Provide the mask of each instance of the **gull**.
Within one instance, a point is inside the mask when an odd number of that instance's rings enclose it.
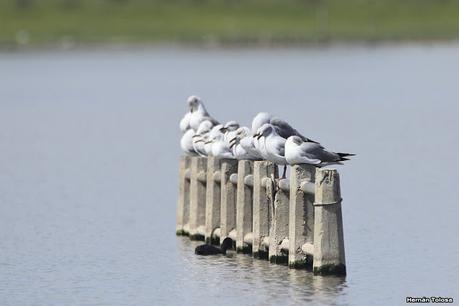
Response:
[[[208,134],[207,137],[207,139],[204,144],[204,149],[207,155],[208,156],[212,155],[212,151],[213,139],[217,138],[217,136],[221,133],[220,129],[224,127],[223,126],[222,124],[217,124],[219,125],[215,125]]]
[[[246,127],[241,127],[234,132],[234,136],[230,140],[230,147],[232,150],[233,154],[237,159],[244,160],[257,160],[261,159],[261,155],[255,147],[254,144],[254,139],[251,134],[250,129]]]
[[[200,156],[204,157],[208,156],[205,150],[205,143],[208,139],[208,134],[211,130],[213,127],[213,123],[208,120],[204,120],[206,121],[202,121],[198,128],[198,129],[193,137],[192,143],[193,145],[194,151],[200,155]]]
[[[284,155],[285,149],[285,145],[286,139],[279,135],[276,128],[271,123],[266,123],[259,128],[257,132],[253,137],[257,138],[259,142],[260,151],[263,157],[268,160],[278,165],[283,165],[284,167],[282,178],[285,178],[287,165],[287,161]]]
[[[195,135],[195,131],[192,129],[188,129],[183,135],[180,141],[180,143],[182,151],[188,155],[193,155],[191,156],[197,155],[195,151],[194,152],[193,141],[193,136]]]
[[[260,112],[253,118],[252,123],[252,135],[256,135],[258,131],[264,124],[269,123],[273,116],[268,113],[264,112]],[[267,159],[267,156],[260,145],[260,141],[258,137],[253,137],[253,141],[252,141],[255,148],[261,156],[265,159]]]
[[[224,134],[224,138],[225,140],[228,144],[229,146],[229,141],[230,141],[229,137],[230,137],[235,133],[231,133],[235,131],[241,126],[235,121],[229,121],[221,128],[221,132]]]
[[[235,121],[228,121],[223,127],[220,131],[224,134],[223,138],[226,145],[224,150],[229,149],[229,150],[233,156],[232,158],[235,158],[234,153],[231,147],[231,141],[235,136],[237,132],[237,129],[241,126]]]
[[[275,127],[278,134],[282,137],[287,139],[288,137],[296,135],[303,139],[305,141],[316,142],[304,136],[295,129],[288,123],[280,118],[274,117],[268,113],[264,112],[259,112],[254,118],[252,122],[252,133],[255,134],[261,126],[267,123],[271,124]]]
[[[189,110],[184,116],[181,120],[179,125],[180,127],[181,132],[184,133],[189,129],[191,128],[190,126],[191,110]]]
[[[253,118],[252,123],[252,134],[256,134],[259,128],[263,125],[270,122],[273,117],[268,113],[264,112],[260,112]]]
[[[286,139],[291,136],[296,136],[300,137],[303,141],[317,143],[317,142],[306,137],[301,134],[295,129],[291,126],[285,121],[276,117],[275,118],[271,118],[270,123],[275,127],[278,134],[282,137]]]
[[[234,153],[231,147],[231,138],[232,140],[235,136],[237,132],[236,132],[239,127],[239,124],[235,121],[230,121],[226,123],[220,131],[223,133],[223,139],[226,145],[226,149],[227,147],[231,152],[233,155],[233,159],[234,157]]]
[[[289,137],[294,135],[299,136],[302,140],[310,142],[317,143],[315,141],[308,138],[302,135],[295,129],[289,124],[285,121],[281,119],[273,117],[271,114],[265,112],[261,112],[254,117],[252,121],[252,134],[256,134],[261,127],[266,124],[271,124],[274,128],[277,134],[281,137],[285,139]],[[253,143],[254,147],[263,158],[269,160],[268,154],[266,151],[266,146],[260,143],[265,140],[254,136]],[[286,169],[284,167],[284,174]]]
[[[190,96],[187,101],[189,106],[190,111],[189,124],[190,128],[194,129],[196,132],[199,127],[200,123],[206,120],[207,120],[211,121],[214,125],[218,124],[218,121],[211,117],[207,111],[202,101],[199,97],[195,96]],[[185,118],[181,120],[185,120],[185,123],[186,122]]]
[[[229,140],[227,141],[228,136],[227,135],[232,132],[240,126],[235,121],[228,121],[224,126],[218,125],[214,127],[209,134],[209,139],[205,144],[211,144],[211,155],[222,158],[227,158],[234,159],[234,156],[230,147]]]
[[[285,146],[285,157],[287,161],[290,165],[303,164],[308,164],[313,165],[317,167],[327,166],[333,164],[342,164],[343,161],[349,160],[348,156],[353,156],[356,154],[346,153],[337,153],[328,151],[318,143],[306,142],[298,136],[292,136],[287,139]]]
[[[220,132],[215,138],[210,140],[212,143],[212,155],[216,157],[223,158],[234,159],[234,156],[226,141],[224,139],[224,134]]]

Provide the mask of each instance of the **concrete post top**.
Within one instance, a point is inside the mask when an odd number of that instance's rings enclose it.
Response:
[[[317,168],[316,171],[317,178],[326,179],[332,179],[332,176],[338,175],[338,171],[336,169],[328,168]]]
[[[339,174],[336,169],[318,169],[316,173],[316,180],[315,184],[316,186],[315,201],[314,205],[330,205],[337,204],[341,203],[340,184]]]
[[[298,164],[300,165],[293,165],[291,168],[292,173],[294,173],[296,177],[300,178],[303,180],[314,182],[314,179],[316,171],[316,167],[312,165],[302,164]]]
[[[255,160],[254,163],[261,164],[263,164],[267,166],[269,165],[273,165],[275,164],[270,161],[264,160]]]
[[[206,169],[207,165],[207,158],[203,157],[192,157],[192,164],[195,164],[198,168],[202,169]]]

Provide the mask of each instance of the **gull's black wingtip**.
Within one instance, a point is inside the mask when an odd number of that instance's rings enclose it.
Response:
[[[356,156],[356,154],[352,153],[336,153],[341,157],[345,157]]]

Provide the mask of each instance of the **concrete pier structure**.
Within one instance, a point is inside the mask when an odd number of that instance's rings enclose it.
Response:
[[[237,181],[237,198],[236,221],[236,251],[242,253],[251,253],[252,251],[253,237],[252,241],[248,241],[251,233],[252,233],[253,219],[253,161],[245,160],[239,160],[238,164]],[[247,235],[247,241],[243,241]]]
[[[270,237],[269,248],[269,258],[270,262],[282,264],[287,263],[288,259],[286,251],[286,248],[282,249],[282,243],[284,239],[288,239],[289,229],[289,183],[287,179],[275,179],[274,204],[269,236]]]
[[[207,184],[206,193],[205,238],[206,243],[211,244],[219,244],[219,238],[215,238],[214,231],[218,228],[220,228],[221,206],[221,185],[220,187],[221,174],[220,170],[221,166],[221,160],[218,158],[209,155],[207,162],[207,175],[206,180]]]
[[[254,161],[253,178],[253,238],[252,251],[253,257],[257,258],[268,259],[268,250],[262,243],[266,237],[269,242],[269,229],[270,225],[274,199],[273,189],[271,177],[277,177],[277,167],[272,162],[266,161]]]
[[[326,169],[319,169],[316,173],[316,180],[315,185],[316,187],[314,209],[314,251],[313,268],[314,274],[325,275],[345,275],[346,273],[342,215],[341,208],[341,198],[339,174],[336,170]]]
[[[220,242],[224,240],[225,238],[230,236],[230,232],[236,229],[236,194],[237,188],[235,184],[230,180],[231,175],[236,174],[237,176],[238,165],[238,161],[233,159],[222,159],[221,162],[221,215],[220,238]]]
[[[313,244],[314,232],[314,193],[315,167],[310,165],[296,165],[291,167],[290,180],[289,236],[289,256],[288,263],[291,268],[305,268],[312,265],[312,256],[307,254],[302,250],[302,246],[306,243]],[[309,193],[303,190],[309,184]]]
[[[191,240],[204,240],[205,219],[206,199],[206,178],[207,158],[199,157],[192,157],[191,160],[190,194],[189,235]]]
[[[191,156],[183,156],[180,158],[179,171],[179,192],[177,209],[176,230],[176,235],[187,235],[189,234],[185,227],[189,222],[190,205],[190,172]]]
[[[279,179],[277,166],[268,161],[254,161],[196,157],[181,157],[179,173],[179,190],[176,231],[178,235],[190,235],[191,239],[206,240],[206,243],[219,243],[227,237],[232,238],[236,252],[252,253],[253,257],[267,259],[274,263],[287,264],[292,268],[311,268],[316,275],[346,275],[340,183],[338,171],[331,169],[319,169],[309,165],[296,165],[291,168],[289,179]]]

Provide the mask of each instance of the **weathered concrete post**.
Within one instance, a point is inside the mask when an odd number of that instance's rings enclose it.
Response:
[[[236,228],[237,232],[236,243],[236,251],[243,253],[251,253],[252,245],[252,241],[250,245],[243,242],[245,235],[252,232],[252,225],[253,221],[252,216],[253,207],[252,186],[245,184],[251,182],[246,182],[246,178],[250,179],[253,169],[253,162],[248,160],[239,160],[238,165],[237,199],[236,220]]]
[[[268,259],[268,253],[261,245],[264,238],[269,236],[269,229],[273,204],[273,197],[272,188],[268,190],[266,188],[266,183],[271,181],[271,177],[277,177],[277,167],[272,162],[266,161],[254,161],[253,178],[253,242],[252,249],[253,257],[258,258]]]
[[[317,169],[315,185],[316,187],[314,209],[315,213],[314,232],[314,255],[313,268],[314,274],[325,275],[346,275],[345,257],[342,216],[341,207],[341,200],[339,175],[337,171],[333,169]]]
[[[220,242],[222,242],[236,226],[236,187],[230,180],[230,176],[235,173],[237,173],[238,161],[233,159],[222,159],[221,162],[221,217],[220,219],[221,223]]]
[[[221,189],[220,185],[221,173],[220,175],[221,162],[219,158],[213,156],[209,156],[207,160],[207,177],[206,200],[206,207],[205,230],[205,239],[206,243],[211,244],[219,244],[219,238],[213,238],[212,234],[216,228],[220,227],[221,204]]]
[[[277,180],[276,178],[277,184],[274,201],[274,207],[270,231],[270,235],[269,258],[270,262],[282,264],[287,263],[288,257],[281,251],[281,244],[284,239],[289,237],[289,193],[288,180],[284,179]]]
[[[189,180],[191,157],[189,156],[183,156],[180,158],[179,175],[179,192],[177,212],[176,231],[176,235],[189,235],[188,231],[185,229],[185,225],[188,224],[189,220],[190,207],[189,205],[190,193],[189,195],[190,187],[190,178]]]
[[[190,219],[189,223],[190,239],[195,240],[204,240],[205,215],[206,203],[206,177],[207,159],[202,157],[191,157],[191,168],[190,191]]]
[[[290,182],[289,237],[289,267],[296,268],[303,268],[312,264],[312,256],[308,256],[303,252],[302,247],[305,243],[313,244],[314,232],[314,194],[303,192],[302,185],[308,184],[313,185],[315,176],[315,167],[310,165],[296,165],[291,167]]]

